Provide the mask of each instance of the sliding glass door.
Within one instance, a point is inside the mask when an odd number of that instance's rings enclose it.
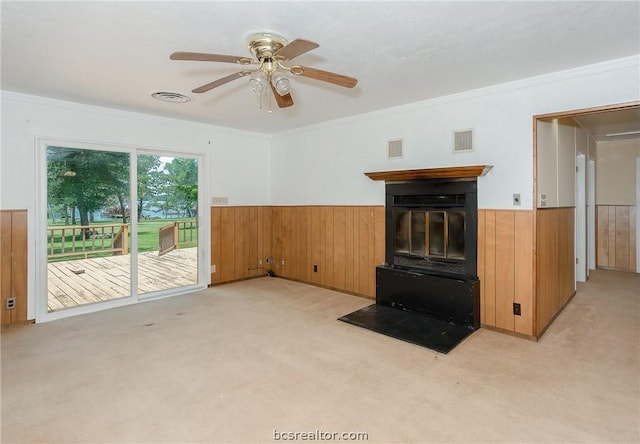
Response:
[[[138,294],[142,295],[196,284],[198,280],[198,159],[193,158],[162,156],[155,154],[139,154],[137,158],[138,182],[137,190],[138,246]]]
[[[135,302],[141,298],[170,295],[188,287],[205,286],[199,281],[198,254],[198,220],[199,158],[133,149],[89,146],[70,143],[42,143],[45,168],[40,168],[45,186],[39,187],[46,198],[46,216],[39,217],[42,236],[38,249],[44,256],[39,263],[45,275],[46,301],[39,301],[39,318],[63,317],[73,312],[86,312]]]
[[[47,254],[47,311],[58,311],[127,297],[131,295],[131,272],[129,204],[130,188],[130,154],[125,152],[114,152],[58,146],[46,146],[47,180],[47,232],[46,236]]]

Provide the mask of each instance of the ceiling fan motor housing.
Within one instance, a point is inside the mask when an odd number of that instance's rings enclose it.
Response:
[[[277,51],[286,46],[287,42],[285,38],[272,34],[261,33],[251,36],[248,44],[248,48],[255,58],[262,62],[265,59],[272,59]]]

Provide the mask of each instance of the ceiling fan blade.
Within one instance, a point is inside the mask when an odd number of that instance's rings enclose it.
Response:
[[[295,67],[290,71],[294,74],[338,85],[343,87],[350,88],[356,87],[357,79],[348,76],[312,68],[300,66],[301,67]]]
[[[235,56],[229,55],[211,54],[207,53],[187,52],[175,52],[170,55],[171,60],[203,61],[222,62],[229,63],[248,64],[253,63],[253,60],[246,57]]]
[[[316,42],[300,39],[296,39],[291,42],[285,46],[275,53],[275,56],[284,60],[290,60],[301,55],[320,46]]]
[[[283,108],[289,107],[293,105],[294,103],[292,97],[290,93],[288,93],[283,96],[280,95],[272,84],[270,82],[271,88],[271,89],[275,98],[278,107]]]
[[[192,90],[193,93],[203,93],[220,86],[247,75],[247,71],[241,71],[219,79],[197,88]]]

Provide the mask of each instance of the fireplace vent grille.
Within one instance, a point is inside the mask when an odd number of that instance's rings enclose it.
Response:
[[[465,129],[461,130],[457,130],[453,131],[453,153],[465,152],[469,152],[474,150],[473,145],[473,129]]]
[[[388,157],[389,159],[398,158],[402,158],[403,156],[403,141],[402,139],[399,139],[395,140],[390,140],[388,143]]]

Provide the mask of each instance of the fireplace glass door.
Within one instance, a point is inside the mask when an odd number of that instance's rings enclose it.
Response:
[[[464,242],[465,232],[465,211],[447,210],[396,210],[394,215],[396,232],[394,249],[396,254],[408,256],[440,258],[446,259],[465,260],[465,246]]]
[[[411,214],[410,240],[411,248],[410,253],[414,255],[425,256],[427,249],[427,233],[426,228],[427,212],[410,212]]]
[[[465,260],[465,245],[464,241],[465,223],[465,213],[461,211],[447,211],[446,213],[447,227],[446,225],[447,240],[446,257],[453,259]]]
[[[429,244],[429,256],[442,257],[446,257],[445,242],[446,237],[445,230],[446,226],[445,221],[445,217],[446,213],[443,211],[431,211],[427,212],[429,223],[429,230],[428,234]]]

